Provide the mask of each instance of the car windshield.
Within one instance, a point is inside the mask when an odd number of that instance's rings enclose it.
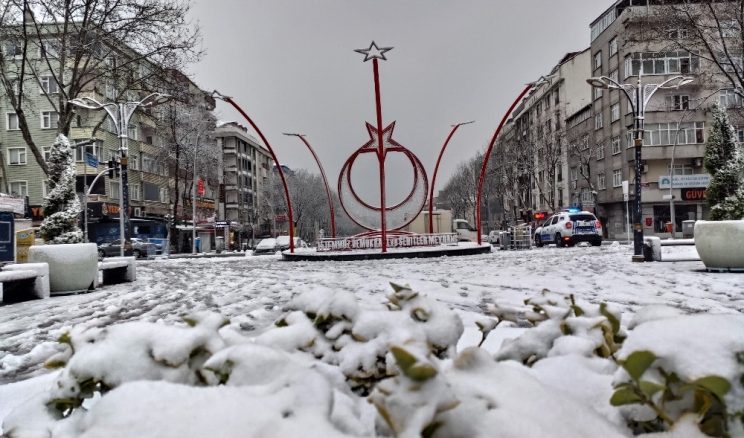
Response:
[[[593,221],[597,219],[591,214],[571,214],[570,217],[571,221]]]
[[[273,248],[276,244],[276,239],[272,238],[267,238],[269,239],[264,239],[259,242],[257,246],[257,248],[263,249],[266,248]]]

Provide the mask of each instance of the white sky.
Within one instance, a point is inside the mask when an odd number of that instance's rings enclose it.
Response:
[[[369,140],[364,123],[375,121],[372,64],[352,49],[367,48],[373,39],[380,46],[394,46],[380,66],[384,125],[397,120],[394,138],[419,156],[431,177],[438,152],[453,122],[476,120],[475,124],[462,127],[451,142],[436,183],[439,191],[458,164],[484,149],[505,110],[525,84],[548,72],[565,53],[589,47],[589,23],[613,3],[607,0],[194,0],[193,19],[201,25],[207,57],[191,69],[196,83],[205,90],[216,89],[232,97],[251,115],[274,147],[282,164],[315,171],[315,163],[298,139],[282,136],[283,131],[305,133],[320,157],[334,188],[341,166],[351,153]],[[393,180],[387,186],[407,185],[412,176],[402,160],[390,159],[387,171]],[[377,175],[376,163],[360,161],[353,180]],[[221,120],[238,120],[240,115],[221,103],[217,112]],[[365,192],[372,196],[376,191],[371,188]]]

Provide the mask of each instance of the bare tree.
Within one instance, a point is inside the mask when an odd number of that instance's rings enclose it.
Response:
[[[213,134],[216,124],[216,120],[209,107],[196,102],[184,103],[176,101],[160,109],[158,118],[162,144],[159,156],[155,157],[159,163],[173,170],[174,180],[172,214],[174,219],[173,224],[174,228],[178,219],[184,219],[191,216],[191,212],[186,212],[182,206],[182,214],[179,214],[179,205],[184,206],[191,203],[194,180],[194,172],[205,179],[209,187],[219,187],[220,181],[218,171],[222,152],[219,147]],[[173,239],[177,237],[175,232],[171,232]]]
[[[48,170],[41,150],[30,128],[30,117],[39,112],[31,93],[37,93],[37,85],[44,99],[57,115],[57,132],[68,136],[74,120],[73,108],[69,101],[93,91],[104,83],[105,90],[99,93],[114,101],[134,93],[159,89],[170,68],[182,70],[186,63],[196,60],[201,56],[198,28],[190,25],[187,19],[189,3],[181,0],[7,0],[0,8],[0,82],[17,119],[17,126],[40,167],[47,174]]]
[[[586,188],[591,191],[593,203],[596,206],[597,189],[595,176],[592,171],[592,164],[596,162],[598,148],[604,147],[600,145],[594,146],[590,145],[588,135],[584,135],[577,141],[569,143],[568,148],[568,156],[571,163],[576,165],[577,176],[581,178],[582,182],[582,188]],[[580,194],[579,188],[577,187],[576,195]]]
[[[565,141],[565,130],[559,130],[553,133],[548,132],[536,140],[536,154],[535,185],[537,189],[538,195],[545,205],[552,211],[557,211],[557,198],[556,194],[559,182],[558,177],[562,163],[563,155],[563,144]]]

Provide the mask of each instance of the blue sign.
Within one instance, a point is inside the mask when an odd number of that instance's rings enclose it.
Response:
[[[10,212],[0,212],[0,262],[15,262],[15,245],[14,238],[15,240],[14,225],[14,215]]]
[[[99,163],[98,159],[95,155],[88,152],[86,152],[85,157],[86,155],[86,159],[87,165],[92,167],[97,168]]]

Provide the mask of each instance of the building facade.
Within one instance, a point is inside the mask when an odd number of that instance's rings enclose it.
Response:
[[[267,233],[266,227],[267,219],[261,207],[264,203],[264,196],[270,195],[270,184],[273,161],[268,150],[249,134],[245,127],[235,122],[220,123],[214,132],[222,155],[222,163],[220,171],[221,191],[218,208],[220,217],[237,233],[235,237],[241,247],[244,241],[252,240]]]
[[[593,77],[606,76],[621,83],[634,83],[641,72],[643,84],[658,84],[679,74],[695,79],[692,83],[678,89],[657,91],[646,106],[644,142],[642,150],[642,222],[644,233],[668,236],[671,217],[669,195],[675,196],[676,232],[682,232],[682,221],[707,218],[708,206],[704,199],[689,199],[685,194],[689,188],[704,190],[708,177],[703,167],[705,144],[712,121],[711,105],[719,100],[727,106],[728,96],[726,91],[717,92],[716,77],[715,67],[694,52],[671,49],[668,41],[657,38],[643,38],[648,16],[664,6],[637,0],[621,0],[616,2],[591,24],[591,70],[588,75]],[[605,90],[594,88],[592,92],[592,108],[595,152],[591,164],[591,178],[597,192],[596,212],[604,219],[609,237],[622,238],[627,235],[627,208],[633,209],[635,186],[635,158],[632,140],[633,114],[627,98],[621,90]],[[669,175],[674,175],[678,187],[670,192]],[[574,162],[572,168],[576,170],[581,163]],[[623,193],[626,183],[628,194]],[[674,154],[674,169],[671,163]]]

